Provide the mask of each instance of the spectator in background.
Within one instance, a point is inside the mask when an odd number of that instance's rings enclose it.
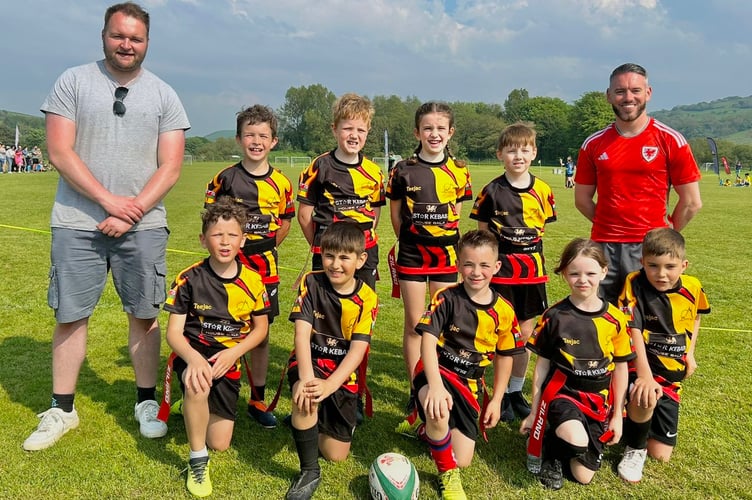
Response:
[[[14,162],[16,164],[16,168],[18,172],[25,172],[25,162],[24,158],[23,149],[19,146],[15,149]]]
[[[571,156],[567,156],[567,161],[565,165],[565,188],[574,188],[574,181],[575,165]]]
[[[5,147],[4,144],[0,143],[0,173],[5,173],[9,171],[9,170],[10,169],[6,170],[6,152],[7,152]]]
[[[31,159],[32,171],[42,171],[42,150],[37,146],[33,146],[31,153]]]
[[[15,154],[15,148],[9,145],[6,148],[6,165],[7,171],[8,173],[12,173]]]

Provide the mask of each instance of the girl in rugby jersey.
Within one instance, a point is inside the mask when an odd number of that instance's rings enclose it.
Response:
[[[571,290],[570,295],[547,309],[540,318],[527,347],[537,355],[532,388],[532,413],[521,423],[520,432],[530,434],[528,446],[528,469],[537,473],[544,487],[555,490],[563,488],[563,468],[567,469],[575,481],[588,485],[600,467],[604,446],[618,443],[622,433],[622,415],[627,384],[627,362],[636,356],[631,349],[627,320],[620,310],[599,296],[599,285],[607,273],[607,262],[601,246],[589,239],[577,238],[564,248],[556,273],[561,274]],[[539,470],[533,470],[531,457],[543,457]]]
[[[415,397],[412,383],[415,367],[420,357],[420,337],[414,330],[426,307],[426,282],[432,296],[440,289],[457,282],[456,247],[459,237],[459,224],[462,202],[472,198],[470,175],[465,163],[457,160],[452,156],[447,145],[454,132],[454,116],[450,106],[441,102],[426,102],[416,110],[414,135],[420,142],[412,157],[397,163],[391,173],[386,195],[390,200],[390,217],[399,245],[393,274],[398,280],[404,306],[403,351],[408,377],[411,382],[411,395],[408,407],[409,417],[397,427],[397,432],[413,432],[419,423],[415,409]]]

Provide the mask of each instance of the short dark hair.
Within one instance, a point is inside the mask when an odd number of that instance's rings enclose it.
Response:
[[[213,203],[207,206],[202,215],[202,234],[206,234],[210,227],[217,223],[220,219],[227,220],[236,220],[240,225],[241,229],[244,229],[247,221],[247,211],[245,207],[229,196],[222,196]]]
[[[245,125],[256,125],[262,123],[268,123],[271,129],[273,139],[277,137],[278,123],[277,119],[273,111],[270,107],[258,104],[252,106],[241,109],[236,116],[236,136],[241,137],[242,129]]]
[[[685,239],[679,232],[671,228],[666,227],[662,228],[656,228],[647,232],[642,243],[642,253],[643,257],[668,255],[673,258],[677,258],[683,260],[685,259]]]
[[[614,77],[622,74],[631,73],[635,73],[641,75],[647,79],[648,75],[646,69],[642,66],[638,64],[634,63],[624,63],[613,70],[609,78],[609,86]]]
[[[458,256],[465,247],[472,248],[477,248],[487,246],[491,248],[496,256],[498,253],[498,240],[494,234],[487,230],[483,229],[484,230],[471,230],[464,233],[461,235],[458,245]]]
[[[322,253],[328,251],[361,254],[365,251],[365,236],[363,232],[357,224],[349,221],[336,222],[327,227],[321,236],[320,245]]]
[[[104,18],[104,26],[103,31],[107,29],[108,23],[110,19],[115,13],[120,12],[129,17],[132,17],[137,19],[144,23],[148,37],[150,26],[150,18],[148,12],[139,5],[133,2],[125,2],[123,3],[115,4],[111,6],[106,10]]]

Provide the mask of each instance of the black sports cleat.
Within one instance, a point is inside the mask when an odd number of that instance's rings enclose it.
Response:
[[[357,402],[356,413],[356,425],[359,426],[363,423],[365,417],[364,414],[364,404],[362,398],[358,398]]]
[[[503,397],[501,405],[501,421],[508,423],[514,421],[515,415],[510,398],[508,392]]]
[[[560,461],[556,459],[544,459],[541,468],[539,475],[539,480],[544,487],[551,490],[558,490],[562,488],[564,483],[562,465]]]
[[[515,416],[521,420],[526,418],[530,414],[531,410],[530,405],[520,390],[515,392],[506,393],[505,397],[509,399],[511,406]]]
[[[286,494],[285,499],[288,500],[307,500],[311,499],[321,480],[321,473],[319,469],[314,470],[306,470],[302,471],[296,476]]]

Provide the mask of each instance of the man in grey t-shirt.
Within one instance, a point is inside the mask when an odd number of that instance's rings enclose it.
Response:
[[[157,419],[156,389],[161,338],[157,315],[165,298],[167,226],[162,200],[179,178],[185,143],[185,131],[191,126],[174,90],[141,66],[148,48],[149,16],[138,4],[128,2],[111,6],[105,13],[102,41],[105,59],[67,70],[60,76],[40,109],[45,113],[49,160],[61,174],[51,217],[52,241],[48,302],[57,317],[52,344],[52,407],[40,415],[41,423],[23,444],[25,450],[40,450],[53,445],[64,434],[80,424],[73,402],[79,373],[85,357],[89,319],[103,291],[109,270],[129,321],[128,346],[136,378],[137,400],[134,411],[142,435],[151,438],[164,436],[167,430],[165,423]]]

